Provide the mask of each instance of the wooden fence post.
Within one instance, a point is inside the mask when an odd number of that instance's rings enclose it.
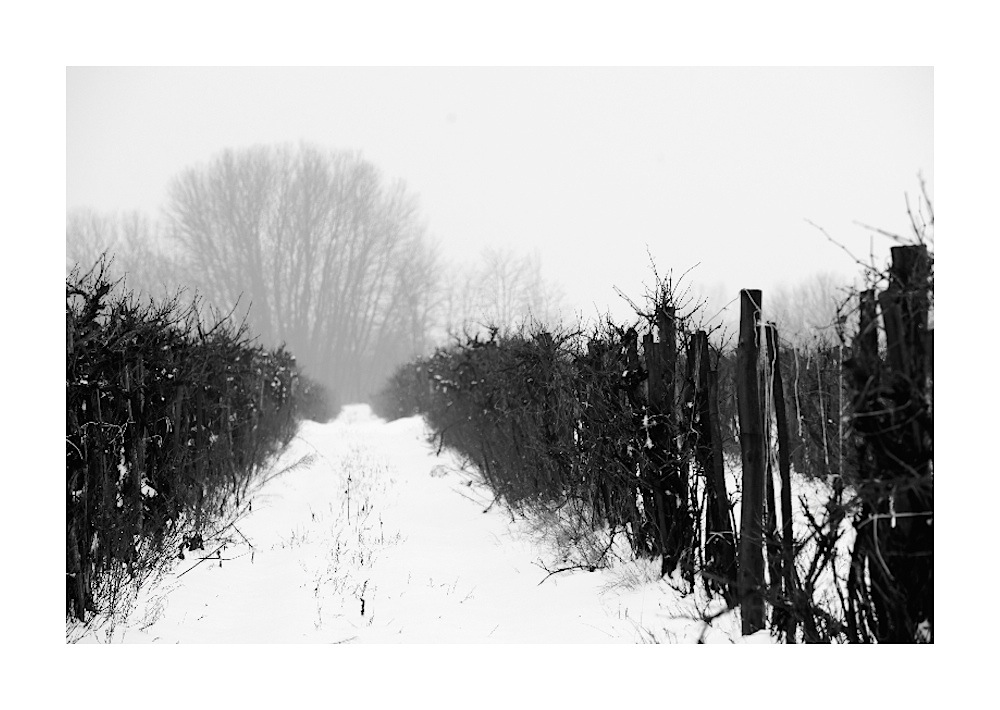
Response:
[[[899,410],[895,418],[902,427],[893,448],[901,461],[893,472],[893,490],[889,493],[890,519],[875,520],[874,527],[886,540],[884,553],[897,596],[876,590],[876,595],[885,597],[880,605],[891,619],[887,641],[913,641],[917,624],[926,620],[933,626],[933,480],[931,470],[933,451],[933,423],[930,387],[933,378],[929,346],[929,284],[931,261],[926,245],[895,247],[891,248],[890,286],[885,295],[890,294],[894,318],[886,319],[887,345],[891,367],[888,383],[892,390]],[[896,333],[889,333],[889,320],[896,320]]]
[[[777,525],[777,516],[774,480],[775,473],[773,463],[772,416],[774,401],[772,394],[774,362],[773,336],[770,324],[762,325],[760,332],[762,340],[758,341],[760,364],[758,371],[759,395],[761,399],[761,408],[763,443],[763,452],[765,463],[765,499],[763,517],[764,550],[768,577],[767,595],[773,605],[776,600],[781,598],[781,561],[778,544]]]
[[[706,331],[696,331],[692,337],[691,350],[695,364],[691,367],[695,384],[695,406],[699,415],[698,450],[699,464],[706,478],[706,541],[705,545],[706,575],[712,586],[720,590],[730,604],[735,598],[735,543],[725,482],[721,429],[718,410],[718,371],[710,367],[708,337]]]
[[[743,471],[738,576],[742,616],[742,630],[744,635],[752,634],[765,627],[765,613],[763,593],[764,576],[763,539],[763,508],[765,488],[765,469],[760,394],[758,388],[759,330],[761,315],[762,291],[743,289],[741,293],[741,309],[736,380]]]
[[[775,474],[772,457],[773,445],[770,439],[771,420],[765,404],[764,419],[765,442],[764,446],[765,466],[765,500],[763,508],[763,529],[764,549],[767,572],[766,595],[772,606],[772,626],[780,611],[778,602],[781,598],[781,559],[777,529],[777,517],[774,480]],[[770,385],[770,363],[765,366],[765,371],[768,375],[767,384]],[[767,389],[762,388],[761,398],[768,401]]]
[[[889,286],[876,300],[881,308],[886,337],[886,361],[878,362],[874,292],[863,292],[860,298],[861,321],[852,357],[847,364],[853,375],[855,430],[862,439],[858,492],[863,504],[855,525],[857,535],[849,585],[848,629],[855,640],[869,640],[871,633],[879,642],[909,642],[933,639],[933,416],[931,394],[932,379],[929,327],[931,260],[925,245],[893,247]]]
[[[904,373],[914,380],[914,384],[922,391],[926,385],[927,365],[929,359],[927,335],[929,324],[929,301],[928,284],[930,276],[931,262],[927,247],[922,245],[891,247],[892,265],[890,269],[890,289],[894,284],[900,295],[899,302],[902,330],[901,337],[908,356]]]
[[[637,554],[648,555],[650,550],[649,537],[650,528],[649,523],[654,507],[652,493],[648,485],[648,472],[640,468],[643,457],[642,451],[634,451],[629,460],[629,474],[637,473],[637,469],[642,472],[637,485],[638,494],[641,498],[645,515],[640,515],[635,505],[635,519],[633,523],[634,545]],[[638,335],[633,328],[629,328],[623,336],[622,349],[625,359],[624,395],[629,407],[633,413],[641,412],[641,369],[638,351]],[[639,447],[644,450],[645,440]]]
[[[660,304],[657,310],[657,320],[662,369],[662,396],[660,404],[660,414],[662,423],[661,470],[661,480],[664,491],[665,551],[662,561],[661,574],[670,574],[680,564],[682,576],[693,584],[694,572],[693,561],[688,553],[693,543],[693,532],[689,512],[687,459],[682,460],[678,446],[678,441],[681,424],[677,364],[678,359],[677,342],[676,311],[674,307]]]
[[[798,348],[793,345],[792,354],[792,368],[793,372],[792,381],[792,396],[795,407],[796,429],[796,443],[793,452],[794,462],[796,470],[803,473],[812,473],[811,460],[809,454],[808,435],[804,427],[799,385],[801,374]]]
[[[646,434],[649,469],[648,481],[652,489],[653,504],[650,516],[658,533],[658,551],[661,556],[661,575],[671,574],[680,564],[685,578],[692,582],[694,569],[690,559],[684,553],[692,541],[692,529],[688,506],[688,489],[686,473],[681,463],[677,448],[678,428],[676,393],[676,367],[677,361],[675,309],[662,303],[657,305],[656,324],[660,342],[655,342],[652,332],[643,338],[644,356],[648,373]]]
[[[774,402],[780,484],[780,504],[782,528],[780,537],[781,551],[780,577],[781,591],[781,598],[787,601],[794,601],[795,591],[793,521],[790,473],[791,466],[790,455],[790,436],[781,368],[779,340],[776,325],[772,323],[767,326],[769,359],[772,364],[772,393]],[[786,642],[795,642],[796,622],[793,614],[785,613],[784,618]]]
[[[664,447],[663,424],[660,418],[664,398],[663,365],[660,351],[651,332],[643,336],[643,355],[648,375],[647,382],[646,415],[644,422],[646,438],[644,444],[646,455],[646,481],[650,489],[649,500],[644,500],[647,516],[655,531],[654,554],[658,554],[663,558],[661,568],[666,568],[667,532],[667,522],[665,514],[664,491],[662,465],[664,456],[660,455]]]

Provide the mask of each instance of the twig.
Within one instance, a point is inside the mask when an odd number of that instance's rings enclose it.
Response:
[[[737,605],[726,604],[714,613],[706,615],[704,613],[700,618],[704,625],[697,641],[698,644],[703,644],[706,632],[711,626],[712,622],[724,615],[737,608]]]
[[[469,500],[477,505],[482,505],[482,502],[477,500],[466,494],[457,488],[452,488],[453,492],[457,493],[459,495]]]
[[[221,544],[205,557],[201,557],[198,562],[193,565],[182,573],[177,576],[177,579],[179,579],[198,566],[203,562],[210,559],[221,559],[218,557],[211,557],[211,555],[218,553],[227,544],[224,542]]]
[[[737,296],[730,301],[726,304],[716,313],[705,321],[710,323],[717,317],[725,311],[726,311],[728,307],[737,301],[741,297]]]
[[[211,561],[231,561],[239,559],[245,556],[250,553],[245,552],[232,558],[222,558],[219,556],[213,557],[209,556],[198,558],[202,561],[210,560]]]
[[[549,573],[535,586],[539,586],[550,577],[556,574],[568,571],[576,570],[578,569],[593,572],[597,569],[596,565],[592,565],[578,564],[554,570],[550,570],[543,565],[536,563],[532,563],[538,566]]]
[[[875,233],[879,234],[893,240],[900,244],[906,245],[909,242],[903,237],[895,233],[879,228],[867,224],[859,221],[855,221],[855,224]]]
[[[252,550],[254,547],[252,544],[240,530],[233,524],[232,526],[240,536],[247,544]]]
[[[857,264],[867,271],[870,267],[858,258],[842,244],[831,237],[829,233],[823,228],[808,219],[805,219],[806,222],[818,230],[832,243],[841,249]]]

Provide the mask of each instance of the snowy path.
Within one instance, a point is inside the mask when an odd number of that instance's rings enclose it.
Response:
[[[577,571],[550,576],[538,565],[553,558],[522,520],[515,521],[497,505],[484,514],[489,499],[447,453],[436,457],[421,420],[414,418],[388,423],[373,417],[366,406],[354,406],[330,424],[305,423],[277,470],[311,454],[312,460],[270,480],[254,498],[252,513],[239,523],[232,544],[219,552],[221,562],[183,560],[171,578],[143,595],[127,625],[116,629],[112,640],[130,642],[321,642],[326,643],[491,642],[632,643],[643,641],[695,641],[704,631],[691,597],[683,598],[651,572],[657,566],[634,563],[592,573]],[[705,632],[706,642],[738,640],[736,615],[728,614]],[[104,641],[106,636],[94,634],[83,640]]]

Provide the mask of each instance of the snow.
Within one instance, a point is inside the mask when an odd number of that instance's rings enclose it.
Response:
[[[205,550],[189,551],[165,580],[141,593],[127,622],[68,629],[68,638],[78,642],[175,643],[526,643],[627,644],[654,642],[756,643],[773,641],[766,632],[742,639],[737,611],[725,612],[721,601],[686,591],[680,579],[659,579],[659,560],[631,561],[623,548],[610,568],[556,570],[573,566],[561,560],[556,528],[510,514],[449,451],[437,456],[423,420],[415,417],[388,423],[373,416],[366,405],[354,405],[330,424],[303,423],[297,436],[253,498],[251,512],[224,533],[223,539],[205,539]]]

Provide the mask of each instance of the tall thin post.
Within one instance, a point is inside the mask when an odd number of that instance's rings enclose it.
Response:
[[[640,361],[638,350],[638,335],[632,327],[625,332],[622,344],[622,352],[625,358],[624,397],[628,409],[637,413],[641,407]],[[638,554],[648,554],[649,515],[653,505],[651,492],[647,484],[648,472],[643,472],[644,478],[640,478],[637,489],[643,503],[645,516],[640,515],[636,501],[636,489],[633,490],[626,503],[633,516],[633,540],[635,549]],[[642,456],[638,450],[628,454],[629,474],[637,472]]]
[[[707,509],[705,554],[709,561],[709,573],[714,579],[714,585],[722,590],[727,601],[731,603],[735,596],[735,543],[725,482],[722,442],[718,406],[718,372],[710,366],[707,332],[697,330],[692,339],[692,349],[697,359],[697,381],[701,390],[698,402],[700,424],[699,447],[702,452],[702,467],[707,479]]]
[[[646,440],[645,445],[647,454],[646,481],[649,485],[652,501],[644,500],[647,515],[656,532],[654,552],[662,556],[661,573],[665,573],[667,565],[666,556],[667,521],[665,515],[664,490],[662,464],[664,443],[662,434],[663,426],[660,417],[663,408],[664,394],[664,371],[660,348],[655,341],[652,333],[647,333],[643,338],[643,355],[648,373],[645,427]]]
[[[688,512],[688,484],[686,470],[678,454],[678,434],[681,421],[678,417],[677,374],[677,345],[676,312],[674,307],[661,302],[657,309],[658,349],[662,381],[658,409],[654,411],[660,425],[657,429],[661,438],[657,445],[658,466],[660,470],[659,480],[662,486],[662,515],[664,527],[663,552],[661,574],[670,574],[682,562],[682,574],[689,582],[693,582],[694,568],[689,556],[683,554],[691,542],[691,527]]]
[[[761,342],[761,361],[758,374],[762,412],[763,444],[765,464],[765,497],[763,530],[765,544],[764,546],[767,570],[768,598],[773,601],[781,598],[781,561],[777,538],[777,508],[775,499],[772,414],[774,409],[773,388],[773,360],[774,356],[773,335],[770,325],[765,325],[762,333],[766,346]]]
[[[765,469],[760,394],[758,389],[759,333],[762,299],[761,290],[745,290],[741,290],[741,314],[736,376],[737,396],[743,471],[738,579],[742,613],[742,630],[744,635],[752,634],[765,627],[765,613],[763,593],[764,578],[763,537],[763,510],[765,487]]]
[[[781,538],[781,582],[785,600],[792,600],[795,595],[794,580],[794,549],[790,471],[791,467],[790,454],[790,436],[783,385],[778,334],[775,324],[769,324],[768,331],[769,358],[773,364],[773,385],[772,390],[774,402],[780,484]],[[788,614],[784,617],[786,641],[791,642],[795,641],[796,623],[794,615]]]

